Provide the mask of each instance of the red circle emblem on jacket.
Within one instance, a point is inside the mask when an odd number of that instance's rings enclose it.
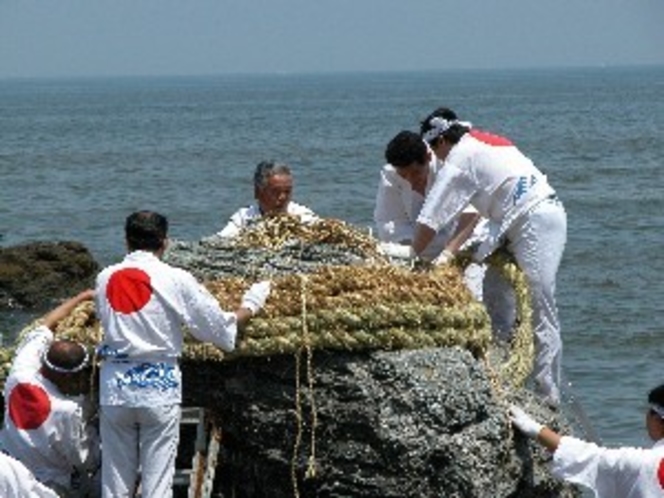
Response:
[[[135,268],[124,268],[113,273],[110,278],[106,287],[106,296],[112,308],[117,312],[128,314],[141,310],[148,302],[152,295],[152,288],[150,278],[148,274],[142,270]]]
[[[664,459],[661,459],[659,463],[657,474],[658,481],[659,483],[661,488],[664,489]]]
[[[513,144],[510,140],[504,137],[487,132],[475,129],[473,129],[469,132],[471,136],[479,141],[492,146],[512,146]]]
[[[40,427],[48,417],[51,411],[51,403],[48,395],[44,389],[40,386],[26,383],[18,383],[12,390],[9,396],[8,409],[9,416],[13,423],[18,429],[27,430],[36,429]]]

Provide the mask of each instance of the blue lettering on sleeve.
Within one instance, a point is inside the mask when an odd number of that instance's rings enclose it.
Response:
[[[519,177],[515,188],[513,194],[513,205],[516,205],[521,198],[528,192],[530,188],[537,183],[537,177],[533,175],[529,177]]]
[[[129,356],[125,353],[120,353],[118,350],[107,345],[103,345],[97,348],[97,355],[103,359],[111,358],[120,360],[121,359],[125,359]]]

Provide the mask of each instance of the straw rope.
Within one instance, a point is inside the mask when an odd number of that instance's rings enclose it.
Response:
[[[304,430],[301,375],[302,364],[305,359],[307,397],[310,407],[310,444],[304,478],[314,478],[316,473],[316,428],[318,423],[314,391],[313,351],[322,349],[346,351],[412,349],[459,346],[470,350],[484,365],[495,395],[500,399],[504,398],[503,386],[522,386],[532,369],[533,347],[530,297],[524,275],[510,258],[502,253],[492,254],[487,263],[496,267],[515,289],[518,319],[507,360],[499,365],[492,365],[488,353],[492,339],[489,318],[483,305],[474,300],[463,281],[462,273],[469,260],[462,255],[453,264],[416,270],[408,267],[391,265],[377,250],[376,239],[337,220],[327,220],[305,225],[287,216],[268,219],[242,234],[236,241],[237,247],[260,247],[275,249],[295,245],[301,258],[306,244],[343,246],[366,261],[361,265],[322,265],[310,274],[295,273],[270,276],[272,291],[264,309],[247,326],[235,352],[226,355],[213,345],[201,343],[186,334],[183,357],[191,361],[237,361],[246,356],[293,354],[295,362],[294,411],[296,425],[292,451],[291,474],[294,496],[299,497],[298,465]],[[93,346],[101,342],[102,332],[91,302],[84,302],[58,324],[56,335]],[[235,309],[246,289],[252,282],[242,277],[226,277],[206,282],[206,287],[226,310]],[[16,347],[0,349],[0,385],[4,383]],[[250,267],[249,275],[263,275],[263,268]],[[32,324],[21,332],[19,339],[32,328]]]
[[[463,258],[459,258],[458,265],[445,265],[422,271],[392,265],[373,255],[377,253],[375,239],[343,223],[332,220],[310,225],[294,224],[289,217],[279,217],[246,232],[236,243],[268,245],[288,244],[298,240],[302,243],[333,243],[352,247],[363,254],[366,264],[341,266],[337,265],[321,266],[308,275],[305,287],[299,273],[272,276],[272,292],[265,307],[246,329],[243,340],[232,354],[226,355],[210,344],[202,344],[187,336],[183,355],[187,360],[201,361],[236,360],[245,356],[292,354],[304,348],[343,350],[388,350],[459,346],[469,349],[478,357],[485,355],[492,341],[489,320],[483,305],[474,300],[463,281],[462,274]],[[516,289],[518,321],[508,359],[503,365],[494,366],[503,381],[516,386],[522,385],[532,368],[533,349],[530,298],[523,274],[511,260],[500,252],[490,257],[488,263],[496,266]],[[80,304],[57,328],[57,335],[94,346],[101,340],[102,333],[91,302]],[[235,309],[250,282],[241,277],[227,277],[205,283],[223,309]],[[14,353],[12,347],[0,351],[0,363],[7,371]],[[306,301],[306,313],[302,312]]]
[[[512,257],[507,252],[497,252],[489,258],[488,263],[497,268],[501,274],[511,285],[514,290],[516,299],[516,313],[517,321],[510,345],[508,359],[500,368],[500,373],[502,381],[516,387],[522,387],[533,369],[534,347],[534,339],[532,323],[532,314],[531,297],[525,275],[518,267]]]

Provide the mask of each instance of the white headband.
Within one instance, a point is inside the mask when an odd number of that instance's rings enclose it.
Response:
[[[456,124],[469,128],[472,128],[472,124],[468,122],[456,120],[450,120],[440,117],[435,117],[429,120],[429,125],[433,127],[423,134],[422,138],[427,142],[431,142],[440,136]]]
[[[61,373],[69,374],[70,373],[77,373],[81,371],[88,366],[89,360],[89,354],[87,349],[81,343],[77,343],[83,350],[85,354],[84,358],[80,364],[74,367],[70,368],[61,367],[55,365],[49,361],[47,356],[49,349],[44,350],[42,354],[42,361],[45,366],[49,369],[56,372]]]
[[[661,418],[664,419],[664,407],[661,406],[657,404],[653,404],[651,403],[649,408]]]

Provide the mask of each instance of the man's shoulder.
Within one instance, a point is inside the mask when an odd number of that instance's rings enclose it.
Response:
[[[223,229],[214,235],[225,238],[231,238],[237,236],[240,230],[246,226],[251,220],[260,216],[260,211],[256,205],[251,204],[240,208],[232,214]]]
[[[165,267],[172,267],[170,265],[158,257],[157,255],[147,251],[135,251],[125,256],[123,260],[112,264],[106,267],[99,273],[99,277],[105,276],[109,276],[119,271],[131,269],[140,269],[148,272],[152,268],[159,268],[160,270]]]
[[[41,363],[41,354],[53,340],[53,333],[49,328],[42,324],[38,324],[26,332],[21,339],[16,351],[16,355],[12,367],[12,371],[18,371],[26,369],[31,371],[37,370]]]
[[[34,323],[34,324],[25,334],[23,338],[22,343],[35,341],[41,341],[47,343],[51,342],[53,339],[53,331],[39,320]]]
[[[246,218],[250,218],[260,216],[260,210],[257,204],[250,204],[249,205],[241,207],[232,214],[230,218],[233,219],[242,218],[242,219]]]
[[[97,284],[102,281],[109,280],[114,273],[125,268],[129,266],[126,261],[126,256],[123,260],[110,264],[103,268],[97,275]]]
[[[387,163],[381,168],[380,172],[380,176],[383,182],[387,182],[393,184],[400,184],[406,181],[398,174],[398,169],[390,163]]]
[[[46,410],[49,417],[59,417],[63,416],[67,417],[76,414],[80,407],[80,403],[77,399],[62,393],[52,382],[45,378],[37,371],[30,372],[26,371],[20,371],[12,375],[8,386],[14,395],[19,397],[12,400],[20,407],[24,406],[25,400],[29,400],[31,412],[35,414],[40,410]]]
[[[295,215],[314,215],[314,212],[308,207],[302,204],[297,203],[293,201],[291,201],[288,206],[288,214]]]

